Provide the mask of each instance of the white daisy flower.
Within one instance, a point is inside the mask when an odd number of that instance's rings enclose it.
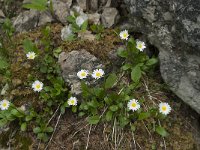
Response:
[[[120,38],[123,40],[128,40],[129,35],[127,30],[123,30],[125,31],[121,31],[120,34]]]
[[[72,29],[71,24],[66,26],[61,30],[61,38],[64,42],[71,34],[72,36]]]
[[[167,115],[171,112],[171,108],[169,104],[167,103],[162,103],[162,101],[159,105],[159,112],[165,115]]]
[[[69,98],[67,104],[68,102],[68,105],[72,106],[76,106],[77,105],[77,101],[78,101],[76,97],[71,97]]]
[[[89,70],[82,70],[78,72],[77,75],[80,79],[88,78],[87,77],[89,73],[88,72],[88,71]]]
[[[2,100],[0,103],[0,109],[3,110],[7,110],[9,108],[10,102],[7,100]]]
[[[136,48],[140,50],[141,51],[142,51],[146,48],[145,43],[141,41],[137,41],[136,44]]]
[[[103,70],[101,69],[97,69],[93,71],[92,76],[93,78],[98,79],[100,78],[105,74]]]
[[[140,107],[140,105],[138,101],[139,100],[133,99],[128,102],[128,106],[129,110],[135,111],[139,109]]]
[[[28,52],[26,55],[28,59],[34,59],[36,56],[37,55],[33,52]]]
[[[78,16],[76,19],[76,23],[80,28],[82,24],[88,19],[87,15],[83,14],[85,15]]]
[[[37,80],[32,84],[33,91],[34,90],[36,92],[40,92],[43,88],[43,83]]]

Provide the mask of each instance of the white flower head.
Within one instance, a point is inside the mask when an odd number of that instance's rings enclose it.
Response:
[[[165,115],[167,115],[171,112],[171,108],[169,104],[167,103],[163,103],[162,101],[159,105],[159,112]]]
[[[0,109],[3,110],[7,110],[9,108],[10,102],[7,100],[2,100],[0,103]]]
[[[66,26],[61,30],[61,38],[64,42],[72,33],[72,29],[71,24]]]
[[[95,69],[92,74],[92,77],[96,79],[99,79],[100,78],[105,74],[103,70],[101,69]]]
[[[88,74],[89,74],[88,71],[89,70],[80,70],[77,74],[77,76],[81,79],[87,78]]]
[[[33,91],[34,90],[36,92],[40,92],[43,88],[43,83],[37,80],[32,84]]]
[[[27,58],[28,59],[34,59],[36,56],[35,52],[29,52],[26,54]]]
[[[128,104],[128,109],[133,111],[137,111],[140,107],[140,106],[139,102],[135,99],[133,99],[129,101]]]
[[[76,23],[80,28],[82,24],[87,20],[88,20],[88,18],[86,14],[83,14],[79,16],[76,18]]]
[[[128,40],[129,35],[127,30],[123,30],[125,31],[121,31],[120,34],[120,38],[123,40]]]
[[[140,50],[141,51],[142,51],[146,48],[145,43],[141,41],[137,41],[136,44],[136,48]]]
[[[77,105],[77,101],[78,101],[76,97],[70,97],[67,102],[68,104],[68,105],[72,106],[76,106]]]

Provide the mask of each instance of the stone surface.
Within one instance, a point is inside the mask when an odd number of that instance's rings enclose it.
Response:
[[[140,32],[146,35],[151,44],[157,47],[159,51],[160,66],[161,74],[165,82],[169,85],[170,89],[186,103],[190,105],[193,109],[200,113],[200,49],[200,16],[199,12],[200,8],[200,1],[194,0],[186,1],[188,0],[178,0],[180,1],[172,0],[171,1],[155,0],[147,1],[125,0],[126,5],[129,10],[130,19],[128,25],[121,27],[129,27],[129,29],[133,31]]]
[[[85,30],[87,31],[78,33],[78,37],[82,38],[81,39],[81,40],[85,40],[94,41],[95,39],[95,35],[90,32],[92,31]]]
[[[94,11],[94,12],[98,10],[99,2],[99,0],[90,0],[89,6],[90,8],[90,10]]]
[[[89,22],[91,22],[93,24],[100,24],[100,19],[101,15],[98,13],[94,13],[92,14],[88,14],[88,18]]]
[[[79,6],[82,10],[86,10],[87,8],[87,0],[77,0],[77,2]]]
[[[34,10],[29,10],[31,11],[25,11],[20,13],[14,20],[13,24],[17,32],[24,32],[32,29],[37,26],[37,25],[39,18],[39,12]]]
[[[106,7],[105,9],[104,7],[104,10],[101,16],[101,20],[103,25],[108,28],[112,27],[112,26],[116,25],[116,24],[119,20],[119,14],[117,9],[115,8],[110,7]]]
[[[5,16],[2,10],[0,8],[0,18],[5,18]]]
[[[45,12],[41,12],[39,17],[38,26],[41,26],[46,24],[49,23],[53,22],[55,20],[53,18],[49,12],[43,11]]]
[[[60,21],[61,23],[66,24],[67,24],[67,16],[69,16],[69,12],[71,4],[69,3],[64,2],[60,1],[58,1],[54,0],[53,2],[53,6],[54,12],[56,19]]]
[[[102,68],[103,66],[100,62],[96,57],[92,55],[88,52],[86,50],[82,49],[83,50],[68,52],[70,53],[64,52],[63,52],[59,55],[59,59],[58,61],[61,67],[62,71],[62,75],[66,83],[67,82],[71,87],[71,92],[74,94],[79,95],[81,92],[81,86],[80,88],[81,83],[80,80],[77,76],[77,72],[83,69],[89,70],[91,73],[94,69],[98,68]],[[90,83],[91,83],[96,80],[91,80]],[[88,80],[85,81],[89,81],[89,78]]]

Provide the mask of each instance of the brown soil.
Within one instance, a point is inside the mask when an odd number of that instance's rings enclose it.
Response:
[[[155,149],[159,150],[163,149],[172,150],[195,150],[199,149],[199,144],[195,137],[199,137],[198,122],[198,115],[176,97],[169,91],[168,91],[162,81],[159,73],[157,73],[156,77],[145,77],[143,81],[148,87],[153,99],[151,100],[144,86],[137,92],[139,96],[143,96],[147,104],[152,104],[153,102],[157,104],[161,101],[166,101],[172,106],[173,110],[166,120],[161,122],[161,123],[167,130],[170,134],[167,138],[162,138],[151,130],[153,127],[152,120],[147,120],[143,122],[137,123],[136,131],[132,133],[129,128],[122,129],[112,124],[114,123],[102,123],[95,126],[91,126],[87,123],[86,118],[81,118],[77,117],[77,114],[73,114],[69,109],[61,118],[58,126],[48,149],[51,150],[59,150],[63,149],[68,150],[74,149],[81,150],[86,148],[88,142],[88,149],[93,150],[97,149],[100,150],[109,150],[113,149],[126,150],[131,150],[135,149],[148,150]],[[18,35],[14,38],[16,43],[16,48],[13,52],[11,68],[12,74],[12,79],[20,79],[23,83],[23,84],[11,87],[11,90],[8,96],[12,99],[14,99],[14,103],[19,106],[29,103],[31,101],[38,105],[38,95],[33,93],[28,84],[27,79],[30,74],[40,77],[39,72],[33,72],[31,68],[35,65],[33,62],[29,63],[26,59],[22,47],[22,41],[27,37],[35,41],[41,38],[41,33],[40,29],[27,33]],[[79,50],[84,48],[91,53],[105,62],[110,62],[107,58],[107,53],[115,49],[121,44],[114,31],[110,29],[105,31],[103,40],[97,41],[84,41],[62,42],[60,38],[60,31],[63,25],[57,24],[53,24],[51,27],[53,43],[51,44],[55,47],[61,47],[65,51]],[[30,136],[33,142],[29,147],[23,149],[37,149],[39,141],[37,141],[35,136],[31,132],[27,134]],[[55,126],[58,117],[57,115],[51,125]],[[46,143],[40,143],[40,149],[44,149]],[[13,149],[21,149],[19,145],[15,145]]]

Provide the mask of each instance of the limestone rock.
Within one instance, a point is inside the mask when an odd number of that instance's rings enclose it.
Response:
[[[77,0],[77,2],[80,8],[85,11],[87,8],[87,0]]]
[[[54,20],[50,13],[46,11],[42,12],[41,12],[39,17],[38,26],[41,26],[46,24],[49,23],[53,22]]]
[[[67,16],[69,16],[69,9],[71,5],[70,3],[66,3],[61,1],[58,1],[54,0],[53,3],[53,8],[55,15],[55,16],[61,23],[66,24],[67,24]]]
[[[101,17],[102,23],[105,27],[109,28],[115,25],[116,25],[116,24],[119,20],[119,14],[117,9],[115,8],[110,7],[106,7],[106,9],[105,7]]]
[[[129,10],[129,23],[133,32],[135,31],[145,34],[151,44],[158,48],[159,52],[160,66],[161,74],[165,82],[169,85],[170,89],[186,103],[199,113],[200,113],[200,49],[200,17],[199,13],[200,5],[200,1],[191,0],[189,4],[187,0],[171,1],[156,0],[148,1],[124,0],[126,5]]]
[[[81,92],[81,86],[80,88],[81,83],[79,78],[77,76],[77,72],[83,69],[89,70],[91,73],[94,69],[98,68],[102,68],[103,66],[100,62],[96,57],[92,55],[88,52],[85,50],[84,49],[77,51],[75,50],[71,52],[67,53],[68,52],[63,52],[59,55],[59,59],[58,61],[61,67],[62,73],[62,75],[66,83],[67,82],[71,87],[71,92],[74,94],[79,95]],[[95,80],[91,80],[90,82],[89,78],[87,81],[92,84],[93,81],[95,81]]]
[[[88,20],[93,24],[100,24],[100,16],[102,16],[98,13],[94,13],[92,14],[88,14]]]
[[[78,38],[79,36],[82,40],[86,40],[93,41],[95,40],[95,35],[90,32],[92,31],[85,30],[87,31],[78,33]]]
[[[99,7],[98,3],[99,5],[99,1],[97,0],[90,0],[90,10],[94,11],[94,12],[98,10],[98,5]]]
[[[25,11],[20,13],[15,19],[13,23],[14,26],[17,32],[24,32],[32,29],[37,26],[37,25],[39,18],[39,12],[34,10],[29,10],[31,11]]]

